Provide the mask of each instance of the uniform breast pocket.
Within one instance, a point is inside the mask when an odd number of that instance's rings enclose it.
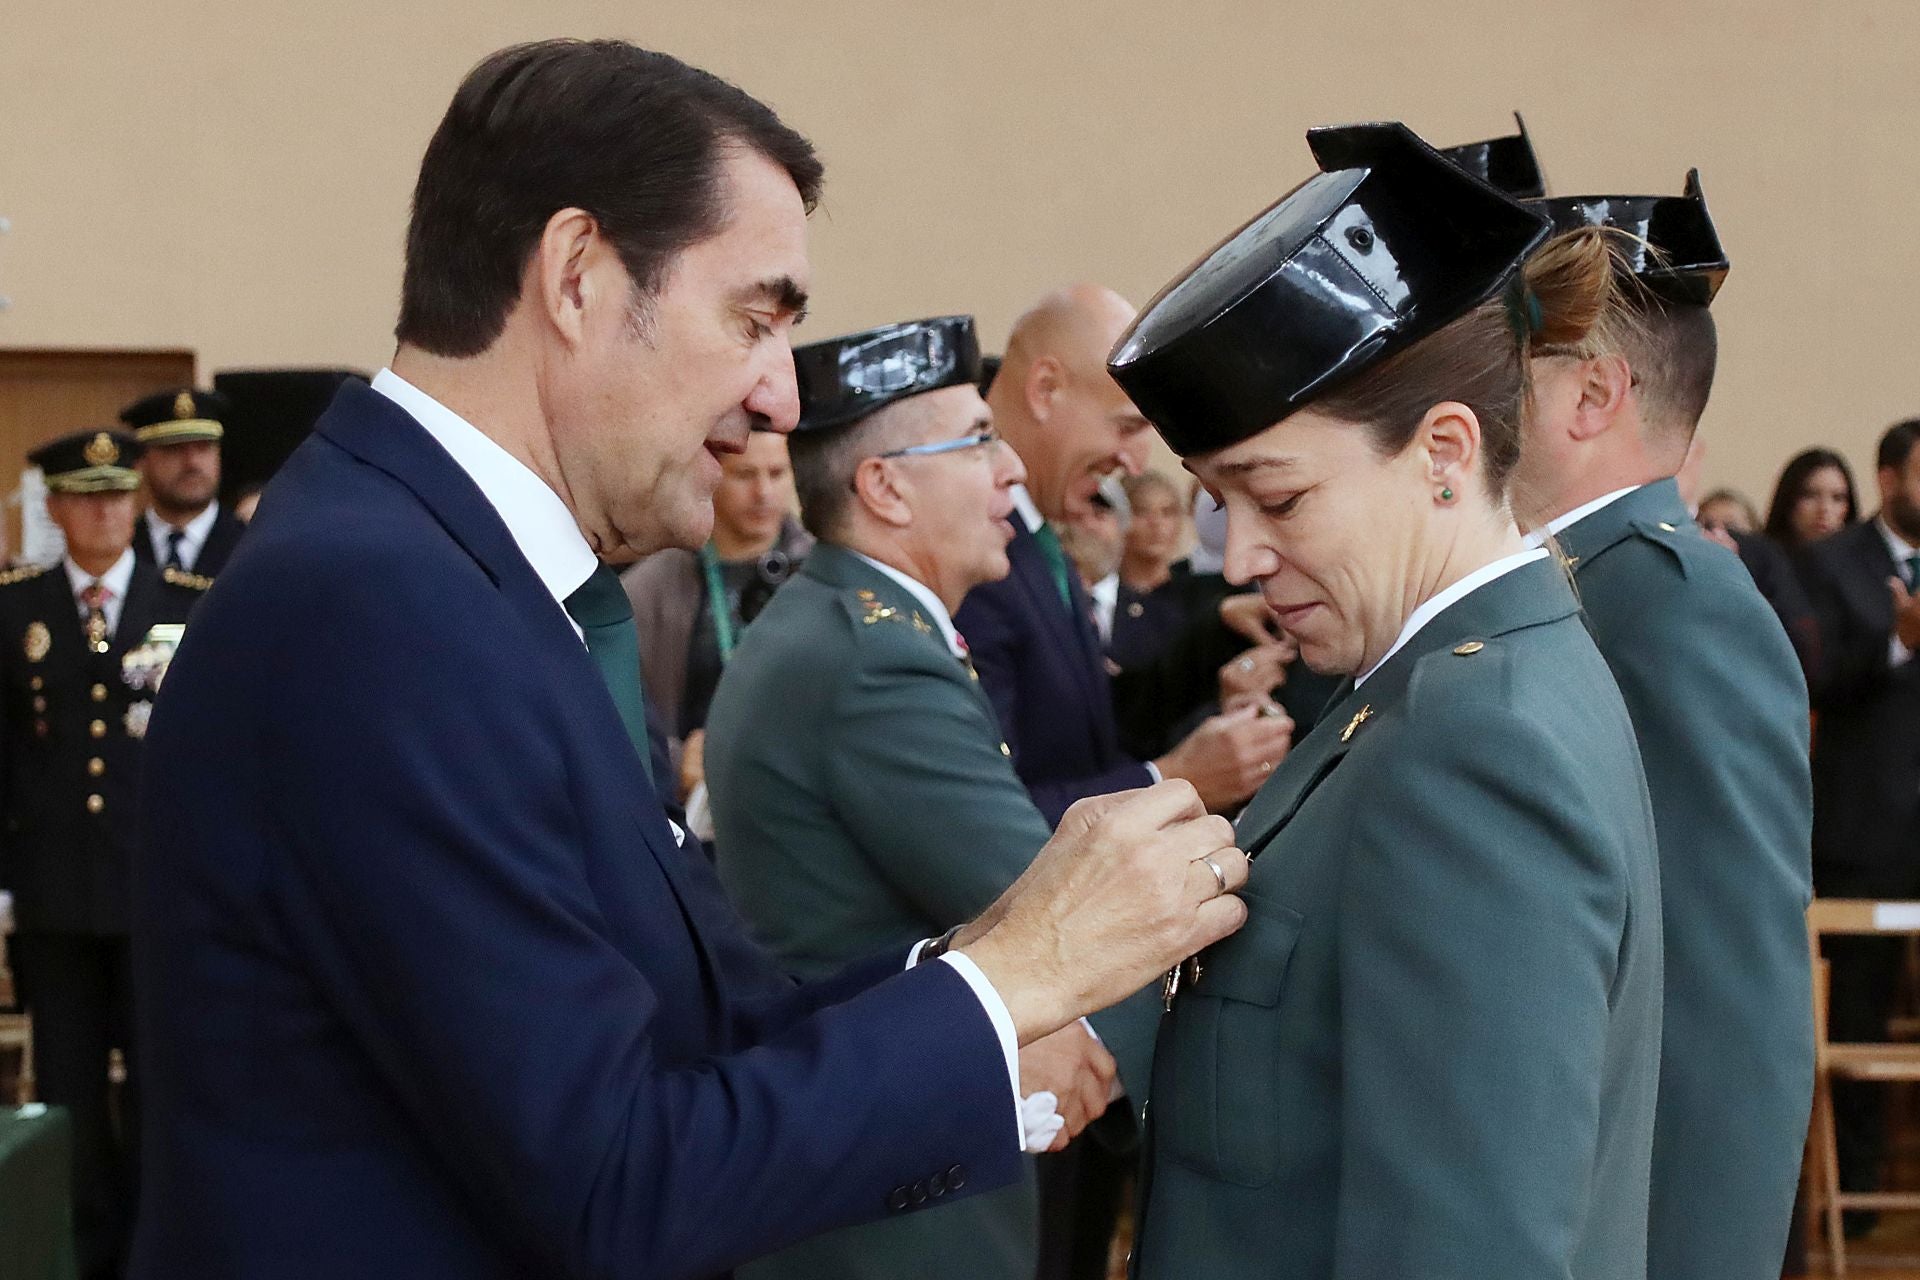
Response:
[[[1279,1005],[1291,957],[1304,920],[1300,913],[1277,903],[1249,898],[1251,913],[1241,931],[1205,955],[1202,980],[1181,990],[1159,1051],[1166,1068],[1153,1093],[1154,1143],[1165,1155],[1208,1176],[1250,1187],[1264,1186],[1273,1177],[1283,1133],[1275,1089],[1281,1034]]]

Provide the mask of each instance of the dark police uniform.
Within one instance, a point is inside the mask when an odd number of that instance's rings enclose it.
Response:
[[[127,406],[120,415],[144,450],[192,442],[220,442],[224,439],[224,423],[231,414],[231,400],[217,392],[184,388],[156,393]],[[137,523],[133,549],[143,563],[189,571],[210,579],[218,574],[231,556],[245,530],[245,523],[215,498],[215,520],[192,560],[182,559],[177,563],[156,554],[152,536],[168,527],[150,510]]]
[[[0,883],[13,892],[16,935],[11,943],[23,1005],[33,1018],[35,1071],[41,1100],[71,1110],[74,1125],[76,1226],[83,1272],[109,1274],[123,1251],[130,1221],[137,1117],[128,938],[134,825],[142,741],[160,681],[189,611],[207,587],[206,579],[134,563],[115,626],[85,618],[65,563],[0,573]],[[88,431],[35,452],[53,490],[93,492],[134,487],[138,476],[123,465],[138,449],[131,437]],[[128,1071],[116,1115],[110,1100],[109,1052],[120,1049]]]
[[[1541,553],[1449,598],[1359,685],[1348,680],[1319,728],[1287,757],[1240,817],[1237,840],[1252,858],[1244,928],[1168,976],[1170,1011],[1157,1048],[1135,1274],[1154,1280],[1432,1278],[1638,1280],[1644,1276],[1651,1149],[1659,1059],[1662,946],[1653,823],[1629,715],[1561,569]],[[1325,387],[1402,352],[1501,292],[1548,229],[1546,219],[1450,164],[1400,124],[1314,130],[1308,138],[1323,171],[1257,218],[1151,303],[1108,363],[1114,376],[1178,454],[1206,454],[1252,438],[1314,402]]]

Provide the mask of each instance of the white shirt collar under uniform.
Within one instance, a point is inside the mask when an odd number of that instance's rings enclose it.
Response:
[[[1015,509],[1029,533],[1037,533],[1046,522],[1024,485],[1011,486],[1010,495]]]
[[[1421,604],[1408,619],[1398,638],[1379,663],[1355,679],[1356,689],[1406,645],[1421,629],[1446,609],[1476,590],[1534,561],[1546,558],[1548,554],[1545,548],[1536,546],[1497,560],[1467,575]]]
[[[415,419],[433,437],[473,481],[504,522],[514,542],[552,596],[564,607],[565,600],[591,577],[599,563],[573,517],[558,495],[532,470],[472,424],[389,369],[382,369],[370,384]]]
[[[847,548],[849,552],[871,567],[890,578],[911,594],[928,613],[954,656],[965,658],[968,651],[961,642],[948,610],[930,588],[904,572],[860,552]]]
[[[189,571],[193,569],[219,515],[219,503],[217,499],[181,527],[180,559],[181,567]],[[169,537],[174,527],[149,509],[144,518],[157,564],[165,567],[169,562]]]
[[[1556,536],[1584,519],[1643,487],[1642,485],[1630,485],[1604,495],[1549,521],[1544,530],[1535,530],[1526,535],[1527,545],[1537,547],[1543,546],[1548,536]]]
[[[110,634],[117,632],[119,621],[136,563],[135,555],[130,546],[108,571],[97,579],[108,594],[101,608]],[[63,565],[70,584],[78,616],[83,622],[87,614],[86,606],[79,599],[80,593],[95,582],[94,578],[79,567],[70,556],[63,557]]]

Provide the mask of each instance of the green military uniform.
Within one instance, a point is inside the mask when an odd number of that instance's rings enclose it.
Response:
[[[1561,532],[1593,636],[1617,679],[1639,737],[1658,833],[1664,910],[1665,1018],[1652,1182],[1648,1273],[1657,1280],[1753,1280],[1778,1271],[1788,1229],[1808,1119],[1813,1066],[1810,970],[1804,913],[1810,898],[1811,795],[1807,691],[1790,642],[1739,560],[1700,536],[1670,479],[1636,489]]]
[[[1649,1162],[1657,1077],[1661,984],[1658,875],[1648,803],[1628,716],[1558,564],[1542,558],[1483,585],[1436,615],[1356,690],[1349,685],[1248,807],[1237,828],[1252,862],[1246,927],[1207,952],[1178,994],[1157,1050],[1137,1275],[1152,1280],[1458,1277],[1462,1280],[1635,1280],[1644,1274]]]
[[[849,960],[934,935],[976,915],[1020,875],[1052,833],[1013,771],[990,704],[967,665],[955,656],[929,613],[904,586],[841,547],[822,543],[741,640],[711,704],[706,755],[721,878],[762,941],[802,978],[835,973]],[[1037,1224],[1034,1183],[1025,1183],[930,1212],[835,1232],[739,1269],[743,1280],[930,1280],[1025,1280],[1033,1274]],[[1145,994],[1092,1019],[1138,1101],[1160,1008],[1155,993]]]

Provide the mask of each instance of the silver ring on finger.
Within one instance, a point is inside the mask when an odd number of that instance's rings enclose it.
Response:
[[[1207,869],[1211,871],[1217,882],[1220,896],[1226,894],[1228,887],[1226,875],[1222,869],[1213,859],[1212,855],[1205,855],[1198,860],[1206,865]]]
[[[1239,669],[1244,672],[1252,672],[1255,667],[1255,662],[1253,658],[1249,657],[1242,657],[1238,663]]]

